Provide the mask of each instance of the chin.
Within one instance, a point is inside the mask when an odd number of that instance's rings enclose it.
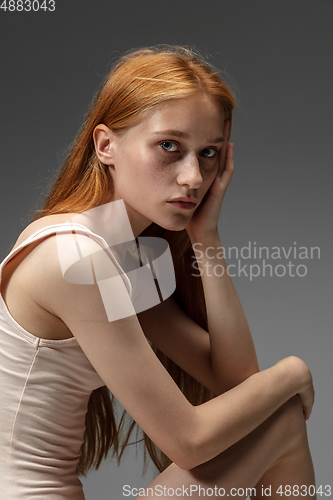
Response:
[[[185,230],[188,225],[190,221],[189,219],[183,220],[185,219],[182,220],[174,221],[162,221],[154,220],[155,224],[156,224],[164,229],[171,231],[179,232]]]

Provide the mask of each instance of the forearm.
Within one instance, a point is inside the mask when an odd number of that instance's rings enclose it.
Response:
[[[207,461],[214,457],[247,435],[262,423],[288,400],[298,393],[304,398],[306,386],[310,387],[311,381],[311,376],[305,364],[297,357],[286,358],[269,369],[256,373],[234,388],[201,405],[196,407],[197,421],[195,432],[196,439],[192,455],[193,464],[189,466],[194,466]]]
[[[259,370],[257,358],[251,333],[246,317],[236,291],[227,270],[227,266],[223,255],[222,244],[217,234],[204,244],[194,243],[193,247],[195,251],[203,285],[207,311],[208,325],[211,347],[211,359],[212,369],[217,380],[221,392],[228,390],[241,382],[251,375]]]

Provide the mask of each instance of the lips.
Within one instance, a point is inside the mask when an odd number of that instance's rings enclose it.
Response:
[[[181,197],[179,198],[175,198],[168,201],[168,203],[178,208],[189,210],[195,208],[198,202],[198,200],[192,197]]]

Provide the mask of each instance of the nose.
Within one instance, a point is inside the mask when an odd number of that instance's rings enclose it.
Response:
[[[179,172],[177,178],[177,182],[179,185],[183,185],[191,188],[196,189],[200,187],[203,181],[202,175],[201,174],[199,161],[196,155],[193,154],[185,157],[181,163]]]

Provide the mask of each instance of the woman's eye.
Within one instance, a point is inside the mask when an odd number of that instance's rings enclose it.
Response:
[[[215,156],[217,152],[217,150],[213,148],[206,148],[200,153],[204,156],[208,158],[211,158]]]
[[[178,144],[174,142],[168,141],[164,141],[164,142],[159,145],[163,148],[163,149],[167,151],[174,152],[179,151],[178,146]]]

